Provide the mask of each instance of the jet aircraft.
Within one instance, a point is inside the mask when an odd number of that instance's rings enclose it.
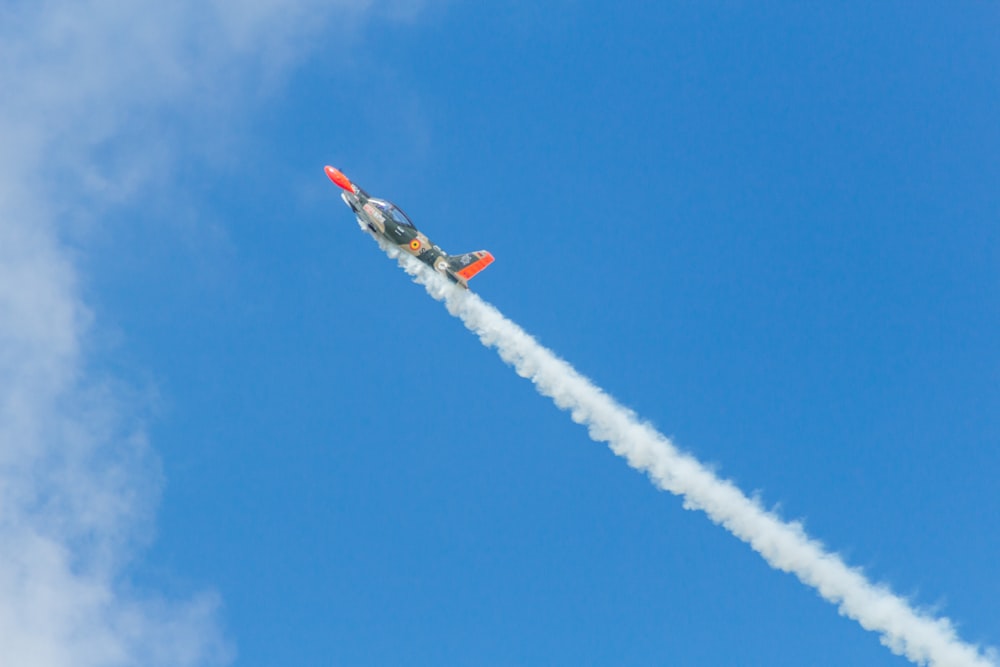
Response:
[[[372,197],[352,182],[341,171],[326,165],[325,170],[328,177],[343,190],[341,197],[356,215],[361,229],[394,245],[412,255],[467,290],[469,280],[494,261],[492,254],[484,250],[457,255],[448,255],[416,228],[403,211],[389,201]]]

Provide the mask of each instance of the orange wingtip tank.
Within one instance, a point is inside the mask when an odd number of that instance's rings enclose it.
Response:
[[[353,192],[354,190],[353,186],[349,179],[341,172],[331,166],[326,166],[324,170],[327,175],[336,185],[349,192]]]

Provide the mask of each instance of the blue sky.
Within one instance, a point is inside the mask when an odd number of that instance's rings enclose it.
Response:
[[[609,3],[274,3],[261,1],[122,12],[102,2],[8,7],[6,75],[15,94],[0,106],[0,128],[9,148],[0,200],[6,231],[3,356],[6,434],[5,491],[3,578],[7,616],[17,618],[40,604],[18,578],[26,570],[68,610],[94,610],[77,588],[96,585],[109,596],[85,624],[75,613],[1,625],[7,634],[63,643],[70,665],[81,633],[121,640],[126,658],[93,649],[86,664],[478,664],[909,665],[791,576],[773,571],[748,547],[625,465],[500,361],[361,234],[321,167],[333,163],[370,193],[393,200],[437,243],[450,253],[489,248],[497,261],[471,283],[475,291],[684,448],[916,605],[952,619],[969,643],[1000,645],[1000,493],[1000,348],[1000,154],[997,8],[990,4],[639,3],[627,10]],[[38,574],[16,540],[57,545],[67,554],[61,575]],[[175,646],[179,626],[190,655],[145,654],[136,636]],[[143,633],[121,620],[141,609]]]

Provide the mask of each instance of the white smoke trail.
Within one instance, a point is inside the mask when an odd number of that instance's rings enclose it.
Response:
[[[551,398],[559,408],[569,411],[574,421],[587,426],[591,439],[608,443],[614,453],[626,459],[630,466],[646,473],[657,487],[682,497],[685,509],[699,510],[757,551],[773,568],[792,573],[866,629],[880,633],[884,646],[918,664],[954,667],[997,667],[995,650],[984,652],[960,640],[950,620],[921,614],[885,586],[870,583],[859,569],[848,567],[838,555],[826,551],[821,543],[809,537],[798,523],[785,521],[747,496],[732,483],[719,478],[691,456],[678,450],[672,442],[615,400],[475,294],[456,287],[412,257],[384,244],[382,248],[421,284],[488,347],[495,348],[503,360],[515,368],[518,374],[532,381],[540,393]]]

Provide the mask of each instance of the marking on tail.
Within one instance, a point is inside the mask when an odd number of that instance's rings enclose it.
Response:
[[[494,261],[492,254],[484,250],[482,250],[451,258],[455,270],[455,274],[465,280],[470,279],[481,271]]]

